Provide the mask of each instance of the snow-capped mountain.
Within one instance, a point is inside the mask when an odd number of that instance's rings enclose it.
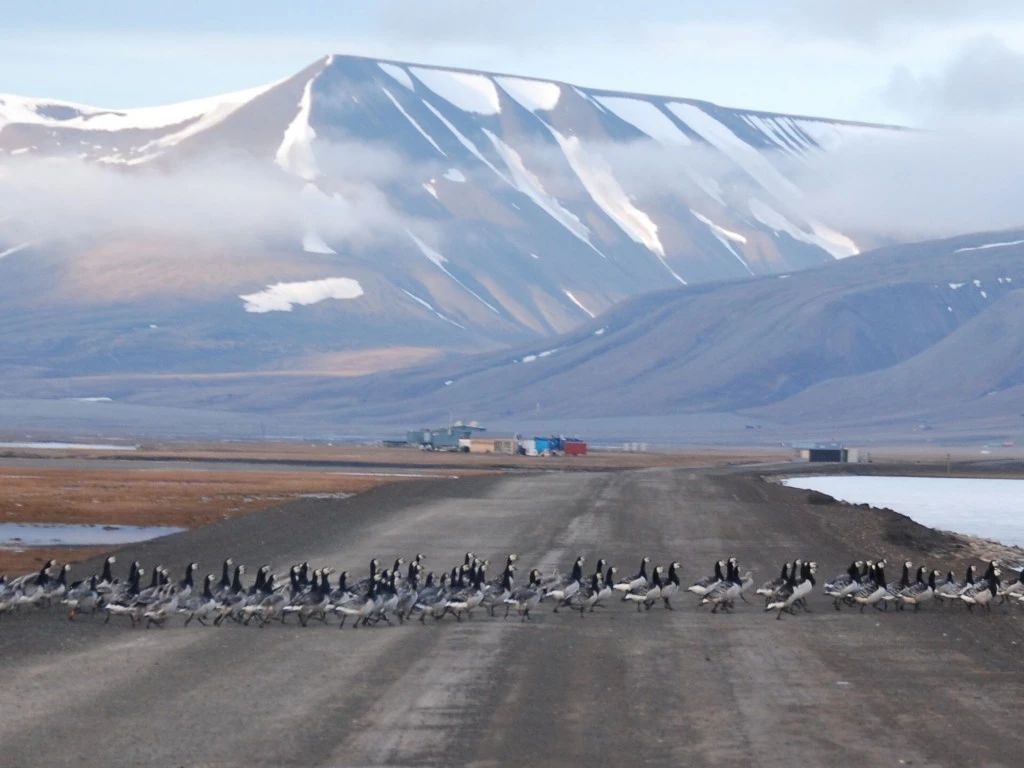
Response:
[[[163,107],[117,110],[0,94],[0,178],[39,177],[38,167],[65,177],[70,166],[100,170],[101,178],[45,207],[35,199],[0,220],[0,297],[10,322],[0,341],[9,369],[33,375],[306,371],[346,375],[407,364],[446,351],[482,350],[566,332],[629,297],[663,289],[810,267],[858,253],[858,243],[807,215],[799,186],[784,168],[854,137],[890,128],[725,108],[707,102],[613,92],[542,80],[344,56],[327,56],[290,78],[242,92]],[[122,190],[117,212],[102,207],[100,185]],[[192,227],[188,200],[218,211]],[[234,174],[241,178],[224,194],[218,185]],[[41,207],[49,208],[44,227],[33,220]],[[178,192],[149,199],[164,184]]]

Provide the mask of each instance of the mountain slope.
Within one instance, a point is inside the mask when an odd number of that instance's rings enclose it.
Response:
[[[775,161],[826,151],[847,139],[889,129],[820,119],[737,110],[685,99],[618,93],[541,80],[331,55],[291,77],[260,88],[168,107],[120,110],[0,95],[0,170],[15,178],[55,168],[63,179],[69,163],[105,171],[53,204],[43,227],[36,219],[48,188],[0,222],[0,300],[21,334],[0,339],[9,368],[43,377],[151,372],[182,374],[283,370],[351,374],[346,355],[405,349],[400,365],[446,351],[486,350],[563,333],[628,298],[667,288],[813,267],[856,252],[857,244],[802,211],[802,194]],[[89,205],[98,185],[121,191],[116,211]]]
[[[345,384],[321,384],[299,390],[302,402],[366,419],[398,414],[414,421],[442,418],[451,411],[485,420],[512,421],[531,418],[586,419],[669,416],[684,413],[743,412],[797,425],[915,422],[940,413],[955,419],[955,411],[1020,391],[1024,383],[1020,354],[1024,344],[1024,246],[1013,232],[894,247],[816,270],[663,292],[629,301],[578,331],[540,345],[480,356],[464,362],[424,367],[401,375]],[[276,401],[264,393],[250,403],[302,409],[293,392]]]

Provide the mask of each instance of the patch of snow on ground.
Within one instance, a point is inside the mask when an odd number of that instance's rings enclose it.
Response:
[[[433,179],[423,183],[422,186],[424,189],[436,199],[440,199],[439,198]]]
[[[607,328],[603,327],[598,329],[592,334],[595,336],[602,336],[607,330]]]
[[[527,110],[532,112],[541,111],[551,111],[556,107],[561,96],[561,88],[557,83],[514,77],[499,77],[494,79],[507,94]]]
[[[319,174],[312,146],[312,142],[316,134],[309,121],[312,103],[311,91],[316,75],[306,83],[298,107],[298,112],[286,129],[282,141],[275,154],[275,162],[285,170],[307,181],[313,181]]]
[[[102,402],[112,402],[112,398],[107,396],[92,396],[90,397],[75,397],[70,399],[77,402],[99,403]]]
[[[587,153],[577,136],[565,136],[552,127],[547,127],[559,144],[573,170],[593,200],[631,239],[647,248],[656,255],[675,280],[684,285],[686,281],[671,268],[665,259],[665,251],[657,235],[658,227],[645,212],[635,207],[614,176],[610,167],[599,155]]]
[[[542,359],[550,356],[558,352],[562,348],[555,348],[540,352],[540,353],[528,355],[524,356],[521,361],[523,363],[531,363],[539,359]]]
[[[814,231],[807,232],[798,227],[768,205],[757,199],[750,199],[749,208],[752,214],[758,221],[776,232],[782,232],[799,241],[814,245],[824,250],[837,259],[844,258],[858,252],[851,252],[849,246],[845,247],[836,238],[842,236],[832,232],[821,226],[812,224]],[[832,236],[826,236],[823,232],[828,232]]]
[[[811,476],[786,478],[783,482],[790,486],[815,490],[852,503],[868,503],[877,507],[888,507],[926,526],[996,540],[1009,545],[1024,546],[1024,516],[1019,515],[1020,499],[1024,497],[1024,480],[1000,479],[864,476],[844,476]]]
[[[425,130],[402,106],[395,96],[386,88],[382,88],[383,93],[388,97],[393,104],[399,111],[426,140],[443,156],[448,156],[429,134]]]
[[[425,106],[447,127],[462,145],[497,175],[510,185],[514,186],[511,181],[488,160],[484,156],[479,150],[474,143],[465,136],[432,105],[428,102],[424,102]]]
[[[948,283],[949,287],[953,290],[958,290],[963,287],[966,283],[954,283],[950,282],[952,283]]]
[[[27,248],[31,245],[31,242],[25,242],[9,248],[0,252],[0,259],[3,259]]]
[[[598,96],[594,98],[622,120],[656,141],[671,145],[689,145],[693,142],[682,130],[653,103],[642,99],[623,97]]]
[[[564,294],[570,299],[570,301],[590,317],[593,318],[597,316],[579,301],[572,292],[567,289],[563,289]]]
[[[30,449],[41,450],[70,450],[135,451],[139,449],[138,445],[93,444],[83,443],[50,442],[0,442],[0,448]]]
[[[458,183],[466,183],[466,176],[457,168],[450,168],[443,173],[444,178],[450,181]]]
[[[782,175],[768,159],[733,133],[729,128],[695,105],[676,102],[667,104],[668,109],[692,130],[728,157],[763,187],[776,195],[799,197],[801,193],[796,186]]]
[[[441,253],[432,248],[409,231],[410,237],[418,247],[422,254],[457,284],[486,307],[496,314],[501,315],[500,311],[484,299],[453,274],[444,266],[447,260]]]
[[[408,72],[403,67],[385,62],[377,62],[380,69],[393,79],[411,91],[414,90],[414,84]]]
[[[977,279],[973,279],[975,280],[972,280],[973,285],[977,288],[981,288],[981,281]]]
[[[275,311],[291,312],[294,305],[306,306],[330,299],[344,300],[357,298],[363,295],[363,289],[357,280],[341,277],[310,281],[272,284],[262,291],[251,294],[238,296],[245,302],[244,308],[247,313],[265,313]]]
[[[494,83],[485,76],[477,74],[419,67],[412,67],[411,72],[433,92],[463,111],[486,115],[500,114],[500,100]]]

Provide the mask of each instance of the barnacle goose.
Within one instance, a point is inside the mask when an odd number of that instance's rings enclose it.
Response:
[[[840,602],[859,589],[861,584],[861,569],[864,564],[860,561],[853,561],[844,573],[838,575],[824,584],[824,594],[834,599],[834,607],[837,611],[841,609]]]
[[[926,582],[922,580],[919,572],[919,581],[903,592],[899,595],[900,605],[901,610],[905,605],[913,605],[915,611],[919,610],[921,605],[934,597],[936,586],[936,580],[940,573],[939,571],[932,569]]]
[[[647,566],[651,560],[648,556],[642,557],[639,570],[637,574],[630,578],[625,579],[615,584],[613,589],[624,595],[642,586],[646,586],[648,581],[647,572]]]
[[[532,620],[529,612],[539,604],[541,597],[541,575],[539,570],[534,569],[529,573],[529,584],[514,589],[509,597],[504,601],[509,607],[513,607],[521,617],[521,621]],[[506,610],[505,619],[508,615],[508,610]]]
[[[707,592],[722,582],[725,578],[722,570],[726,565],[725,561],[719,560],[715,563],[713,576],[703,578],[695,582],[688,587],[688,591],[695,594],[699,597],[703,597]]]

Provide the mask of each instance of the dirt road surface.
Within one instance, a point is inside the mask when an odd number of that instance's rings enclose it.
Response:
[[[1024,618],[1016,610],[974,614],[961,610],[835,612],[820,594],[810,601],[811,613],[776,620],[757,606],[740,604],[732,615],[710,615],[681,594],[672,613],[660,607],[640,613],[622,602],[588,616],[540,611],[532,624],[489,618],[353,630],[334,626],[198,627],[136,630],[86,617],[72,624],[57,610],[5,616],[0,623],[0,764],[11,766],[201,765],[206,766],[570,766],[1017,766],[1022,751],[1021,706],[1024,701]],[[176,573],[192,558],[214,573],[226,555],[253,566],[269,561],[280,572],[303,559],[361,573],[371,558],[426,553],[428,567],[445,570],[470,550],[499,563],[510,550],[521,554],[523,566],[568,569],[577,553],[606,558],[631,574],[644,553],[660,563],[682,562],[684,584],[708,573],[715,558],[736,554],[762,581],[775,575],[783,559],[816,558],[823,578],[843,569],[853,557],[885,556],[946,567],[961,555],[955,542],[892,514],[810,503],[805,492],[774,486],[740,470],[651,470],[611,473],[554,473],[401,483],[342,500],[303,500],[125,550],[122,558],[170,564]]]

